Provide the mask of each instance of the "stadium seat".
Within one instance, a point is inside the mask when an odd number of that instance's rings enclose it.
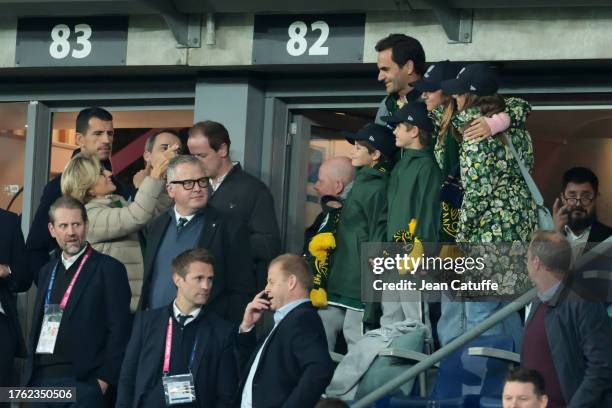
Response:
[[[431,396],[426,398],[408,397],[410,398],[393,397],[390,402],[390,407],[470,407],[478,408],[481,396],[500,398],[503,388],[503,384],[509,368],[520,361],[518,354],[514,353],[514,345],[511,337],[502,335],[482,336],[469,342],[461,349],[456,351],[441,362],[434,390]]]

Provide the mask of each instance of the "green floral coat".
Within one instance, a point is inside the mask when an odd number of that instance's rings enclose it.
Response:
[[[463,142],[460,147],[460,168],[464,194],[457,234],[457,242],[465,244],[495,244],[477,248],[472,245],[462,245],[465,254],[480,256],[486,253],[487,268],[482,271],[475,270],[465,273],[464,278],[474,281],[489,279],[500,284],[497,294],[508,294],[519,293],[530,286],[526,271],[525,248],[533,231],[537,228],[536,205],[524,180],[515,159],[499,137],[491,137],[479,142]],[[504,134],[511,139],[519,155],[528,169],[532,169],[534,160],[532,142],[529,134],[524,128],[525,119],[530,110],[529,103],[517,98],[507,98],[506,103],[506,111],[511,117],[511,126]],[[482,115],[477,108],[469,108],[453,116],[452,124],[460,133],[475,119]]]

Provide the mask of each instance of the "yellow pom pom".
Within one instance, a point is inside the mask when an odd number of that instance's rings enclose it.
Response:
[[[323,262],[326,260],[329,250],[334,249],[336,245],[335,243],[335,239],[332,233],[328,232],[320,233],[315,235],[311,240],[308,247],[309,251],[319,262]]]
[[[327,307],[328,305],[327,294],[324,288],[319,288],[317,289],[312,289],[310,293],[310,297],[312,305],[319,308],[322,307]]]

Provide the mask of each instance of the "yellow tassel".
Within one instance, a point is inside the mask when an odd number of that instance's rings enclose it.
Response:
[[[317,288],[319,289],[312,289],[310,293],[310,298],[313,305],[314,306],[319,308],[328,306],[328,302],[326,290],[322,288]]]
[[[315,235],[311,240],[308,247],[310,253],[321,263],[325,261],[327,257],[329,250],[334,249],[336,245],[334,235],[328,231],[324,233],[320,233]]]

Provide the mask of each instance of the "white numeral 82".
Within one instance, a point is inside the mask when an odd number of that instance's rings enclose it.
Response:
[[[306,23],[302,21],[295,21],[289,26],[288,31],[289,39],[286,44],[286,49],[289,55],[294,56],[301,56],[306,52],[308,45],[305,37],[308,30]],[[321,34],[312,46],[308,50],[308,55],[328,55],[328,47],[324,45],[329,35],[329,25],[324,21],[319,20],[310,24],[311,31],[319,30]]]
[[[49,52],[52,58],[57,59],[62,59],[67,57],[71,53],[69,40],[70,34],[70,28],[65,24],[59,24],[54,26],[51,32],[52,43],[49,48]],[[91,26],[87,24],[78,24],[73,28],[76,35],[76,45],[71,54],[72,57],[78,59],[86,58],[91,52],[92,48],[91,43],[89,40],[92,34]]]

